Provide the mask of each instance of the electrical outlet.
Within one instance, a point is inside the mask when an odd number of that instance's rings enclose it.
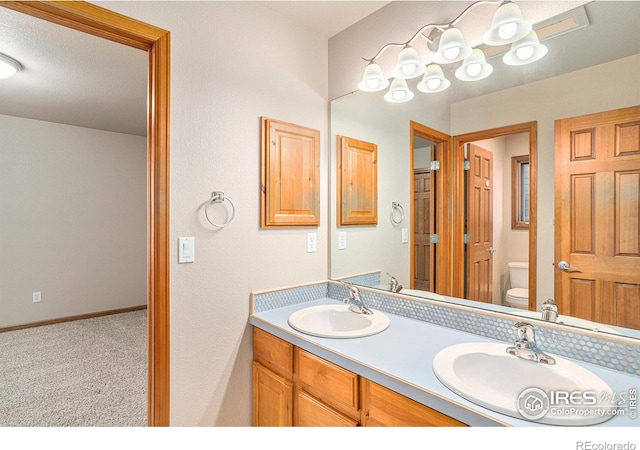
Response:
[[[41,302],[41,292],[33,292],[32,297],[33,302],[36,303]]]
[[[338,232],[338,250],[342,250],[347,248],[347,237],[346,232],[342,231]]]
[[[310,253],[316,252],[317,248],[317,233],[313,232],[314,233],[308,233],[307,236],[307,252]]]

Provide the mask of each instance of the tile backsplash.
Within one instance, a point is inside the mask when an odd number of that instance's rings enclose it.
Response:
[[[373,309],[462,331],[509,343],[513,342],[515,334],[513,326],[517,318],[505,314],[480,310],[469,307],[408,297],[377,290],[361,288],[361,296],[366,304]],[[633,339],[551,324],[547,325],[538,321],[535,325],[537,342],[546,352],[637,376],[640,376],[640,342]],[[329,281],[315,284],[253,294],[253,312],[256,313],[328,297],[339,301],[349,296],[348,289],[344,284]]]

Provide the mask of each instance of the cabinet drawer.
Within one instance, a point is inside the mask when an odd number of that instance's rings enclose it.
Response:
[[[358,418],[359,402],[359,387],[357,375],[332,363],[296,347],[294,356],[296,382],[300,384],[301,388],[323,402],[354,418]]]
[[[253,331],[253,353],[254,361],[258,361],[264,366],[277,373],[289,379],[292,379],[293,363],[293,345],[254,326]]]
[[[362,379],[362,397],[363,425],[372,426],[465,426],[467,425],[439,412],[368,380]]]
[[[357,426],[357,422],[341,414],[305,392],[298,389],[296,393],[294,421],[294,426],[340,427]]]

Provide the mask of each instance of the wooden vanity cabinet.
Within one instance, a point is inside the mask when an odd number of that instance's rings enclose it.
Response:
[[[367,379],[361,378],[362,396],[362,426],[420,426],[424,427],[431,426],[466,426],[466,424],[458,421],[431,408],[425,406],[391,390]]]
[[[259,329],[254,327],[253,334],[253,426],[293,426],[293,345]]]
[[[294,426],[357,426],[360,417],[359,402],[359,377],[351,372],[302,349],[294,347],[294,382],[295,386],[294,419]]]
[[[253,369],[253,426],[465,426],[465,424],[399,394],[276,337],[254,326],[253,337],[254,356]]]

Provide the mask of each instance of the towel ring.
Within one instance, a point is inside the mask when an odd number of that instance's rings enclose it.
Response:
[[[404,210],[402,206],[397,202],[392,202],[390,217],[393,224],[398,225],[403,222],[404,216]],[[397,214],[398,212],[400,216],[399,220],[396,220]]]
[[[230,223],[234,219],[235,215],[235,207],[233,203],[230,198],[225,196],[224,192],[218,191],[213,191],[211,197],[211,198],[205,207],[205,215],[208,221],[214,226],[220,228],[224,227]],[[227,221],[222,224],[218,224],[212,221],[208,213],[208,207],[213,204],[223,203],[226,199],[231,207],[231,212],[230,216]]]

